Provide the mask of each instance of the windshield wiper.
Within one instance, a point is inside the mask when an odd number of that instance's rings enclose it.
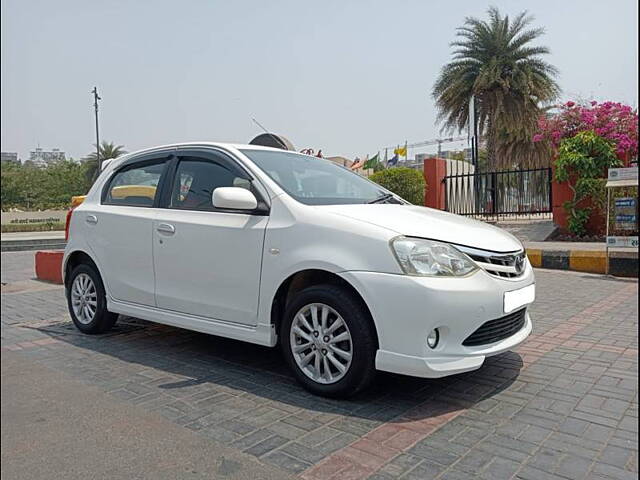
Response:
[[[371,201],[367,202],[369,204],[373,204],[382,202],[394,197],[394,195],[390,193],[386,193],[388,194],[384,194]]]

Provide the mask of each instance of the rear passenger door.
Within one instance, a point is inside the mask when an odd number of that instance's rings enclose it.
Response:
[[[153,240],[156,280],[156,299],[158,307],[171,311],[248,325],[256,325],[262,254],[265,229],[269,218],[265,210],[256,212],[219,210],[212,205],[212,192],[219,187],[242,187],[252,190],[260,203],[261,199],[250,175],[226,153],[212,149],[178,150],[178,160],[174,162],[170,194],[162,201],[166,208],[160,211],[154,222]]]
[[[152,243],[153,220],[157,214],[161,187],[164,179],[167,163],[171,155],[170,150],[152,155],[146,155],[129,161],[114,173],[105,185],[102,194],[100,207],[94,211],[82,210],[89,232],[90,244],[103,271],[109,294],[118,301],[147,306],[155,306],[155,286],[153,266]]]

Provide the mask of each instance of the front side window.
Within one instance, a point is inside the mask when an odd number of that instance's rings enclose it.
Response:
[[[165,166],[165,160],[154,162],[145,162],[139,166],[126,167],[115,174],[110,182],[103,201],[106,204],[132,206],[150,207],[154,205],[160,179]]]
[[[250,181],[242,177],[226,166],[216,162],[194,157],[183,157],[180,161],[175,175],[170,207],[180,209],[209,211],[213,209],[212,196],[214,190],[219,187],[237,187],[250,188]]]
[[[277,183],[281,188],[298,201],[307,205],[326,205],[368,203],[385,196],[388,192],[374,183],[328,160],[286,151],[278,151],[243,149],[242,152]]]

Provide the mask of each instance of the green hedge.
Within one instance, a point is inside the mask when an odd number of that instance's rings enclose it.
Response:
[[[43,223],[21,224],[5,224],[1,225],[1,233],[24,232],[56,231],[65,230],[65,223],[59,222],[55,223]]]
[[[426,183],[422,172],[418,170],[405,167],[396,167],[383,170],[375,173],[368,178],[415,205],[423,206]]]
[[[40,210],[62,208],[69,208],[72,196],[85,195],[91,186],[90,165],[69,160],[64,160],[42,168],[30,165],[3,164],[1,171],[1,207],[3,211],[16,207],[22,210]]]

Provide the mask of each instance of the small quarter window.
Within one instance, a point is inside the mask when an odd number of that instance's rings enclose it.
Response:
[[[108,204],[129,206],[152,207],[154,204],[158,189],[159,182],[165,166],[165,160],[156,162],[146,162],[142,165],[123,169],[115,174],[110,183],[104,199],[103,203]]]

